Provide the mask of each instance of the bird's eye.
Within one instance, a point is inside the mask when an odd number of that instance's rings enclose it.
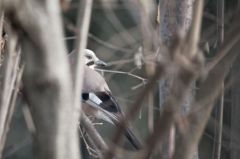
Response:
[[[88,55],[86,55],[86,58],[91,59],[92,59],[92,56]]]

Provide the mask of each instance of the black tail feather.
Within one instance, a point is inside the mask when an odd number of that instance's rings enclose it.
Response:
[[[129,128],[127,128],[125,134],[126,137],[132,145],[136,150],[140,150],[142,147],[142,145],[138,139],[134,134]]]

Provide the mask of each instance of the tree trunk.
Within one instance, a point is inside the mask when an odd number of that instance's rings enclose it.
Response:
[[[190,28],[192,20],[192,12],[194,0],[170,0],[166,1],[160,0],[160,35],[162,42],[169,46],[171,45],[174,37],[180,33],[181,33],[183,37],[186,36],[186,35]],[[168,77],[164,80],[160,81],[159,88],[160,109],[164,109],[160,107],[165,101],[167,97],[169,94],[169,88],[172,82],[173,77]],[[163,158],[169,158],[173,150],[171,145],[174,144],[175,129],[171,127],[171,134],[164,145],[166,146],[162,148],[161,148],[163,152]],[[193,99],[193,95],[189,94],[185,100],[184,101],[182,108],[182,112],[185,113],[190,109],[191,103]],[[191,94],[194,94],[194,89],[190,90]],[[196,150],[196,157],[194,158],[198,158],[198,154]]]

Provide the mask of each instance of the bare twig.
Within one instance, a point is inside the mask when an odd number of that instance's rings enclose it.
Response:
[[[216,151],[214,153],[215,156],[213,157],[216,159],[220,159],[221,154],[222,140],[222,133],[223,119],[224,101],[224,80],[222,84],[220,103],[220,107],[217,108],[218,112],[217,116],[219,119],[219,126],[216,133],[217,141],[214,145],[216,145]],[[218,0],[217,3],[217,21],[218,45],[222,44],[224,39],[224,4],[224,0]]]
[[[2,59],[2,55],[4,44],[3,38],[2,35],[3,30],[4,18],[4,12],[2,11],[0,11],[0,67],[1,65]]]
[[[157,34],[157,30],[154,30],[153,21],[150,19],[155,19],[155,17],[150,17],[153,15],[154,9],[155,8],[157,8],[157,6],[153,6],[156,4],[150,3],[146,0],[142,0],[144,1],[134,1],[136,5],[136,7],[140,10],[141,22],[141,28],[143,39],[143,53],[144,57],[146,57],[152,54],[158,46],[158,41],[159,39]],[[149,92],[147,100],[148,104],[148,126],[149,132],[152,132],[153,131],[154,123],[154,95],[152,90],[151,92]],[[146,72],[148,77],[150,77],[154,74],[155,70],[155,66],[153,65],[156,63],[146,63],[145,68]]]
[[[82,127],[79,127],[79,131],[81,135],[80,137],[82,138],[85,144],[87,150],[90,156],[94,156],[92,157],[97,158],[101,156],[101,154],[97,151],[99,150],[95,150],[97,149],[91,145],[90,146],[90,142],[89,144],[87,140],[87,135],[84,134],[82,129],[80,128]]]
[[[222,87],[221,90],[220,97],[221,95],[220,99],[219,114],[218,113],[219,119],[219,126],[216,133],[217,133],[216,149],[215,156],[214,158],[219,159],[220,159],[221,154],[222,142],[222,137],[223,121],[223,117],[224,101],[224,82],[221,87]]]
[[[24,66],[23,66],[18,70],[19,63],[20,59],[20,52],[19,55],[19,59],[15,62],[17,67],[15,68],[14,73],[15,74],[17,74],[16,77],[15,81],[14,79],[15,85],[15,87],[13,91],[11,101],[10,103],[8,112],[6,121],[4,129],[4,134],[3,134],[1,143],[2,147],[4,147],[7,137],[7,136],[10,126],[12,119],[13,114],[15,109],[14,109],[16,105],[16,101],[18,93],[22,78],[23,70],[24,70]]]
[[[196,0],[194,4],[194,9],[193,7],[194,12],[193,13],[192,24],[191,28],[189,32],[189,40],[188,38],[189,46],[189,52],[190,56],[194,56],[197,52],[198,50],[198,46],[200,38],[201,27],[202,23],[202,18],[203,12],[204,0]]]
[[[88,37],[94,40],[100,44],[107,47],[108,48],[115,50],[120,51],[127,53],[131,53],[132,51],[132,50],[120,47],[119,47],[108,42],[102,40],[92,34],[87,35],[90,36]]]
[[[105,72],[113,73],[120,74],[125,74],[140,80],[144,82],[145,82],[148,80],[144,78],[129,72],[120,71],[116,70],[112,70],[100,69],[95,69],[97,70]]]
[[[115,13],[114,11],[113,13],[113,8],[111,7],[111,3],[109,3],[105,0],[102,0],[101,2],[105,9],[104,11],[106,12],[106,16],[111,23],[114,28],[118,31],[120,32],[122,30],[126,30],[126,29],[123,25],[122,23],[117,17]],[[122,36],[117,38],[121,38],[128,42],[129,43],[135,43],[133,42],[137,41],[133,36],[126,31],[127,32],[121,32],[123,33],[118,36]]]
[[[91,138],[96,145],[97,147],[98,148],[103,151],[107,151],[108,148],[105,142],[93,126],[91,122],[85,114],[82,114],[81,117],[82,124],[84,127],[87,133]]]
[[[0,146],[0,154],[1,154],[5,140],[6,130],[7,132],[6,126],[10,108],[11,97],[13,92],[14,86],[15,80],[16,82],[17,71],[20,59],[20,54],[19,50],[16,54],[16,45],[17,39],[15,34],[15,36],[13,35],[9,42],[8,52],[7,60],[7,64],[4,77],[2,94],[1,95],[0,115]]]
[[[222,58],[227,54],[238,41],[240,39],[240,35],[239,35],[238,31],[240,24],[237,20],[234,24],[232,24],[231,30],[226,35],[224,39],[226,42],[226,40],[230,42],[225,43],[225,41],[221,46],[220,44],[219,52],[214,59],[210,61],[210,62],[206,64],[206,72],[208,72],[217,65]]]
[[[132,50],[131,49],[127,49],[122,47],[117,46],[109,42],[107,42],[90,33],[89,32],[88,36],[91,40],[92,39],[103,46],[104,46],[110,49],[123,52],[126,53],[132,53]],[[67,29],[76,34],[77,34],[77,27],[72,23],[66,19],[64,19],[64,21],[66,25]],[[66,37],[65,40],[72,40],[76,39],[76,36],[71,36],[73,37]]]

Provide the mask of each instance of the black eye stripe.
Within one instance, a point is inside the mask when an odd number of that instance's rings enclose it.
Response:
[[[93,57],[89,55],[85,56],[89,59],[91,59]]]
[[[89,62],[85,65],[89,66],[94,65],[94,62],[92,61]]]

